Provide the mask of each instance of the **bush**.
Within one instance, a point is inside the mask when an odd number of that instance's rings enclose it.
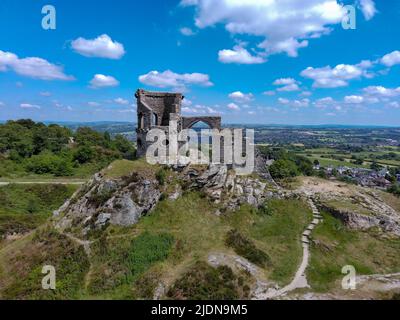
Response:
[[[281,159],[276,161],[269,167],[269,171],[273,178],[276,179],[283,179],[293,177],[299,175],[299,171],[296,165],[296,163],[292,162],[294,161]]]
[[[313,164],[308,158],[301,156],[296,155],[294,158],[294,161],[298,169],[301,173],[305,175],[310,176],[313,174]]]
[[[397,196],[400,196],[400,184],[398,183],[393,184],[390,188],[389,186],[388,191],[389,192]]]
[[[217,269],[212,267],[203,262],[197,262],[186,274],[182,275],[169,290],[167,294],[168,297],[173,299],[180,300],[186,299],[193,300],[236,300],[242,298],[247,298],[248,291],[243,284],[243,279],[237,277],[229,267],[225,266],[219,266]]]
[[[156,174],[156,178],[159,183],[159,184],[163,186],[165,184],[167,176],[167,171],[163,168],[159,170]]]
[[[93,149],[91,147],[87,146],[82,146],[78,147],[74,154],[74,155],[73,159],[81,164],[83,164],[89,162],[94,159],[95,155],[95,153]]]
[[[159,261],[165,260],[168,256],[172,248],[174,241],[174,237],[171,235],[166,233],[155,235],[145,232],[138,237],[134,240],[132,245],[131,250],[127,258],[127,263],[129,264],[132,278],[136,278],[140,275],[144,273],[150,266]]]
[[[31,172],[38,174],[53,174],[57,176],[69,176],[73,174],[73,170],[71,162],[66,159],[56,155],[50,152],[46,151],[38,155],[33,156],[29,159],[27,161],[26,169]]]
[[[396,292],[398,293],[394,293],[392,296],[391,300],[393,300],[400,301],[400,292]]]
[[[242,256],[251,262],[261,267],[265,267],[271,263],[268,255],[264,252],[258,249],[250,240],[245,237],[239,232],[236,230],[232,230],[228,232],[226,239],[226,245],[233,248],[238,255]]]

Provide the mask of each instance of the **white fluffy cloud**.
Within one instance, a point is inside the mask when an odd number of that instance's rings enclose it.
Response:
[[[299,95],[303,97],[308,97],[312,95],[312,92],[310,91],[304,91],[299,94]]]
[[[319,108],[324,108],[329,105],[331,105],[335,103],[335,100],[331,97],[324,97],[326,98],[317,99],[314,103],[315,106]]]
[[[284,98],[278,98],[278,102],[281,104],[286,105],[288,105],[295,108],[308,107],[310,104],[310,100],[307,98],[306,98],[299,100],[291,100]]]
[[[184,107],[183,106],[182,111],[186,113],[199,114],[221,114],[221,112],[219,112],[215,109],[211,107],[203,105],[197,104],[192,107]]]
[[[272,85],[281,86],[283,87],[278,88],[277,91],[287,92],[298,91],[300,90],[298,83],[295,79],[291,78],[282,78],[275,80]]]
[[[182,106],[185,107],[190,107],[193,103],[192,101],[186,98],[184,98],[182,102]]]
[[[299,48],[308,46],[308,39],[316,38],[329,33],[332,26],[341,22],[345,12],[342,5],[335,0],[310,0],[306,1],[288,0],[283,1],[261,0],[184,0],[180,3],[184,6],[196,6],[196,12],[195,23],[197,27],[204,28],[218,24],[224,24],[227,31],[235,36],[245,34],[259,37],[263,39],[258,46],[270,54],[285,52],[290,56],[295,57]]]
[[[380,62],[386,66],[389,67],[391,67],[395,65],[400,64],[400,51],[394,51],[388,54],[387,54],[381,58]]]
[[[129,103],[129,101],[125,99],[119,97],[119,98],[114,99],[114,102],[121,105],[128,105]]]
[[[396,109],[400,108],[400,102],[396,101],[393,101],[389,103],[388,102],[387,106],[392,108],[396,108]]]
[[[200,73],[194,73],[178,74],[168,70],[163,72],[152,71],[144,75],[139,76],[139,81],[144,84],[155,87],[164,88],[179,88],[183,89],[189,85],[198,85],[206,87],[212,86],[213,84],[210,80],[209,75]]]
[[[229,94],[229,98],[233,100],[238,103],[244,103],[252,101],[254,98],[253,94],[251,93],[246,94],[241,92],[242,91],[237,91]]]
[[[237,111],[241,110],[240,109],[240,108],[237,104],[233,103],[229,103],[227,106],[230,110]]]
[[[45,80],[73,80],[74,78],[65,74],[62,67],[51,63],[44,59],[36,57],[29,57],[20,59],[18,56],[13,53],[9,52],[5,52],[0,50],[0,72],[3,71],[12,70],[16,73],[20,75],[36,79]]]
[[[352,96],[347,96],[344,98],[344,102],[348,104],[360,104],[364,102],[364,97],[356,95],[350,95]]]
[[[192,29],[187,27],[184,27],[180,29],[180,33],[185,36],[191,36],[195,35],[195,33]]]
[[[278,102],[281,104],[282,104],[286,105],[290,103],[290,100],[289,100],[285,98],[278,98]]]
[[[23,103],[19,105],[21,106],[20,107],[23,109],[41,109],[41,106],[27,103]]]
[[[295,100],[292,102],[292,106],[297,108],[304,107],[308,107],[310,103],[310,100],[306,98],[299,100]]]
[[[100,74],[96,74],[92,80],[90,82],[90,87],[93,88],[97,89],[98,88],[111,87],[115,87],[119,85],[119,81],[116,79],[114,77]]]
[[[301,72],[301,76],[314,80],[313,87],[316,88],[331,88],[344,87],[349,85],[348,81],[354,79],[364,77],[370,77],[366,70],[371,67],[372,63],[366,60],[356,65],[340,64],[333,68],[329,66],[318,68],[309,67]]]
[[[94,39],[85,39],[81,37],[71,42],[71,46],[74,51],[86,57],[96,57],[112,59],[121,59],[125,54],[125,50],[122,44],[112,40],[106,33]]]
[[[368,87],[363,89],[364,93],[368,96],[370,97],[383,98],[388,98],[400,96],[400,87],[396,88],[386,88],[382,86],[370,86]]]
[[[267,61],[262,57],[258,56],[254,56],[246,49],[239,45],[238,45],[233,48],[233,50],[228,49],[220,50],[218,54],[218,58],[220,62],[228,64],[228,63],[243,64],[261,64]]]
[[[359,5],[361,9],[366,20],[371,20],[375,15],[378,12],[375,6],[375,4],[373,0],[360,0],[359,3]]]

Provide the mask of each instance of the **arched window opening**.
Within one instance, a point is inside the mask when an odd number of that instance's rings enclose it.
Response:
[[[155,113],[153,113],[152,116],[152,126],[157,126],[158,124],[158,115]]]
[[[138,121],[139,125],[139,128],[142,129],[144,128],[144,116],[142,112],[141,114],[140,112]]]

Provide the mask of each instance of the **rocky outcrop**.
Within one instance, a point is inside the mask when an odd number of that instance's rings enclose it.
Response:
[[[400,236],[400,213],[382,198],[382,193],[375,190],[352,185],[337,181],[332,181],[309,177],[303,179],[303,184],[295,191],[313,198],[321,211],[326,211],[336,218],[342,221],[347,227],[358,230],[366,230],[372,228],[378,228],[388,235]]]
[[[215,213],[219,215],[228,210],[234,210],[245,203],[258,207],[263,204],[267,198],[276,196],[273,186],[267,181],[255,176],[237,176],[234,170],[229,170],[225,165],[195,166],[173,168],[174,181],[182,181],[173,185],[161,183],[156,179],[156,175],[143,175],[139,172],[132,172],[129,176],[113,179],[107,178],[99,172],[89,181],[68,201],[55,213],[59,218],[57,222],[57,227],[63,230],[68,230],[74,232],[74,228],[85,237],[91,230],[100,229],[109,224],[127,226],[136,224],[140,218],[150,212],[157,204],[161,198],[175,200],[179,198],[184,190],[196,190],[204,194],[220,208]]]
[[[378,227],[384,231],[391,233],[397,236],[400,236],[400,223],[395,219],[389,216],[380,214],[372,215],[365,215],[343,210],[341,210],[334,208],[321,204],[319,207],[324,211],[329,212],[331,215],[340,220],[348,227],[354,229],[366,230],[374,227]]]
[[[140,218],[153,209],[161,197],[161,193],[158,181],[154,179],[150,180],[140,176],[136,173],[132,173],[130,176],[115,180],[104,178],[101,174],[97,174],[75,194],[73,198],[63,206],[62,210],[57,211],[57,215],[62,215],[61,219],[57,222],[57,227],[64,230],[79,226],[84,236],[91,230],[100,228],[109,223],[111,224],[124,226],[136,224]]]
[[[275,188],[271,188],[271,184],[266,181],[264,181],[257,176],[237,176],[234,170],[228,170],[226,166],[216,165],[211,165],[209,169],[203,172],[194,168],[189,168],[187,175],[191,182],[190,188],[202,190],[208,197],[216,203],[223,203],[223,208],[229,210],[235,210],[242,204],[246,203],[257,207],[263,204],[267,198],[277,196]]]

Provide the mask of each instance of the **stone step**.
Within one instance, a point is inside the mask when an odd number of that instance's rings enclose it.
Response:
[[[302,235],[308,237],[311,233],[311,231],[309,230],[305,230],[307,231],[304,231]]]

